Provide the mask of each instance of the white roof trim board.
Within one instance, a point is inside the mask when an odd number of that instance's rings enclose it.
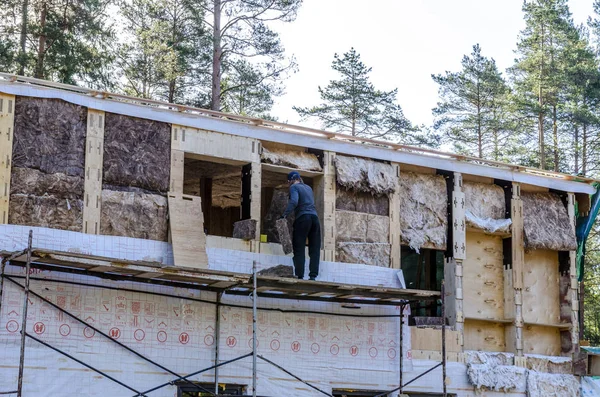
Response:
[[[306,129],[302,132],[287,131],[282,128],[257,125],[226,119],[226,113],[219,117],[191,113],[158,107],[159,103],[151,100],[149,104],[141,104],[144,100],[139,98],[140,104],[131,103],[135,99],[131,98],[129,104],[124,96],[122,100],[100,98],[93,95],[104,94],[97,91],[83,89],[78,87],[62,85],[33,79],[25,79],[34,83],[38,82],[56,86],[60,88],[50,88],[35,84],[0,80],[0,92],[13,95],[60,99],[78,105],[107,112],[148,119],[256,139],[336,152],[342,154],[365,157],[438,169],[534,185],[568,192],[593,194],[597,190],[588,183],[568,180],[569,175],[562,175],[540,170],[538,175],[533,170],[521,171],[516,167],[508,164],[495,166],[462,161],[452,158],[455,155],[432,152],[415,152],[346,141],[330,138],[336,135],[322,131]],[[177,109],[177,105],[164,103],[163,106],[171,106]],[[10,76],[1,73],[0,77]],[[78,92],[88,92],[88,95]]]

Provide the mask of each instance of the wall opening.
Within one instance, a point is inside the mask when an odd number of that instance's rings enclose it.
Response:
[[[198,388],[193,386],[186,382],[177,382],[177,397],[205,397],[214,396],[214,394],[209,393],[200,391]],[[246,386],[240,385],[225,384],[219,383],[219,396],[239,396],[244,395]],[[203,388],[210,391],[214,393],[215,386],[214,383],[198,383],[194,382]]]
[[[420,249],[418,253],[413,249],[407,246],[401,246],[401,267],[407,288],[434,291],[441,291],[441,284],[444,274],[444,251],[429,249]],[[420,316],[431,317],[436,317],[441,316],[440,307],[437,302],[424,302],[416,304],[411,304],[411,308],[412,318]]]
[[[287,182],[287,174],[282,172],[276,172],[263,169],[261,181],[261,235],[265,235],[268,243],[279,243],[279,239],[275,224],[276,220],[282,215],[287,205],[289,196],[289,188]],[[313,188],[313,177],[302,176],[303,182]],[[288,221],[291,229],[294,219],[293,214],[288,217]]]
[[[185,157],[184,166],[184,194],[192,195],[201,197],[202,207],[204,218],[204,229],[206,234],[225,237],[233,237],[233,224],[241,219],[242,183],[242,165],[227,164]]]

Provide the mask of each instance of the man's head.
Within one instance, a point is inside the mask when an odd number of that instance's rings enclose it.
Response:
[[[302,180],[300,175],[297,171],[293,171],[288,174],[288,184],[291,185],[295,183],[303,181]]]

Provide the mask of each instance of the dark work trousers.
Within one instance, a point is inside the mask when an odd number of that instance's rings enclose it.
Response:
[[[304,278],[305,264],[305,251],[307,237],[308,241],[310,262],[309,269],[309,278],[316,278],[318,274],[319,268],[321,240],[321,234],[319,218],[315,215],[309,214],[305,214],[296,219],[293,226],[293,251],[294,255],[293,259],[296,276],[300,279]]]

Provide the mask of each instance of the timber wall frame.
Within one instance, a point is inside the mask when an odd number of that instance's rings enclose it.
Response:
[[[188,107],[106,93],[32,79],[0,74],[8,80],[0,82],[0,99],[0,153],[0,217],[4,210],[4,223],[8,222],[8,203],[10,192],[10,170],[14,121],[14,94],[61,99],[88,107],[88,132],[86,140],[84,232],[97,234],[101,202],[101,185],[96,182],[102,179],[103,116],[106,111],[172,123],[170,197],[181,203],[180,215],[200,205],[198,200],[183,196],[183,165],[186,157],[248,166],[251,186],[245,197],[249,219],[257,220],[257,233],[249,249],[259,253],[268,246],[260,244],[260,203],[262,164],[260,158],[262,142],[287,143],[309,149],[323,150],[323,173],[311,173],[315,183],[315,192],[322,221],[323,237],[322,258],[335,262],[335,191],[336,187],[334,163],[336,153],[382,160],[392,163],[399,175],[404,168],[411,171],[425,169],[445,175],[448,181],[449,201],[448,212],[449,224],[445,271],[447,307],[447,317],[458,332],[459,345],[465,350],[465,336],[476,327],[486,340],[493,340],[491,348],[515,353],[519,359],[526,353],[526,327],[542,327],[571,332],[572,354],[578,350],[578,285],[575,274],[575,252],[568,253],[570,274],[571,324],[525,323],[523,290],[530,287],[524,283],[523,213],[520,195],[522,184],[564,191],[568,198],[567,207],[571,220],[575,221],[574,204],[580,200],[580,208],[586,208],[587,195],[596,190],[588,184],[595,181],[550,172],[373,140],[350,137],[322,131]],[[471,286],[465,284],[464,267],[469,256],[462,182],[466,175],[488,178],[491,183],[502,185],[507,193],[507,207],[513,222],[511,236],[501,236],[504,267],[502,273],[503,317],[465,316],[465,290]],[[398,195],[390,196],[390,220],[391,268],[400,268],[400,243],[398,234]],[[196,246],[182,245],[180,254],[192,259],[205,248],[201,231]],[[183,265],[207,266],[206,254],[198,261],[189,260]],[[178,231],[170,238],[179,240],[190,232],[190,227]],[[483,281],[499,287],[496,281]],[[289,169],[282,167],[279,171],[283,173]]]

